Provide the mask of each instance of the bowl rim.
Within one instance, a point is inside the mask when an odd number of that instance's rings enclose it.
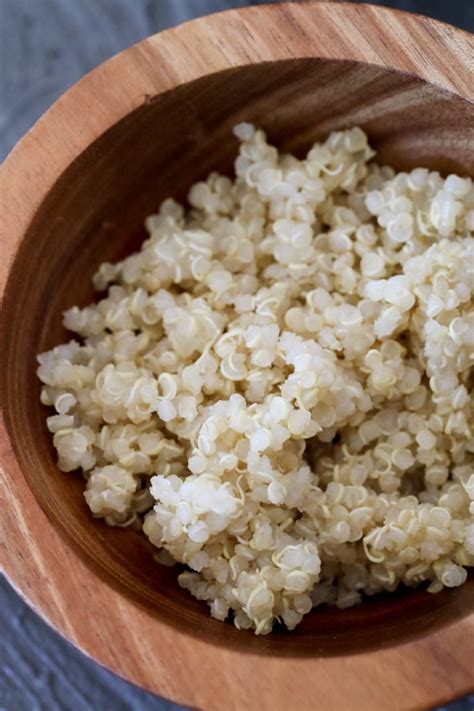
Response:
[[[452,664],[452,656],[470,634],[472,656],[474,652],[474,614],[422,639],[378,652],[368,652],[353,656],[297,659],[261,656],[212,645],[169,626],[98,578],[61,536],[43,512],[28,485],[16,459],[2,415],[0,423],[0,452],[3,511],[0,528],[9,544],[0,549],[0,561],[8,579],[27,603],[64,637],[105,667],[146,689],[187,705],[223,709],[219,689],[223,685],[236,693],[245,689],[246,707],[277,708],[275,698],[287,698],[288,688],[298,697],[301,708],[314,707],[318,698],[340,708],[346,698],[365,699],[365,709],[381,707],[386,677],[394,691],[390,709],[434,705],[473,689],[472,676],[464,661],[454,679],[445,679],[441,673]],[[471,60],[474,55],[474,36],[452,26],[418,15],[373,5],[332,2],[290,2],[233,9],[194,20],[146,38],[95,68],[61,96],[14,148],[0,168],[2,240],[0,267],[0,297],[4,294],[15,255],[40,205],[68,166],[112,126],[150,100],[178,86],[223,70],[260,62],[308,58],[363,62],[407,73],[474,103]],[[117,648],[117,629],[131,620],[140,634],[129,645],[118,635],[132,661]],[[360,30],[358,42],[343,42],[335,27],[339,23],[350,23]],[[362,27],[368,21],[378,28],[384,41],[366,41]],[[422,688],[416,688],[418,679],[427,663],[439,672]],[[400,36],[423,44],[424,54],[405,51],[399,40]],[[173,73],[155,72],[156,62],[173,57]],[[262,42],[276,23],[283,35],[278,43]],[[81,627],[70,624],[71,605],[83,611]],[[304,32],[309,23],[324,26],[323,37]],[[117,76],[134,78],[125,92],[117,82]],[[207,673],[192,672],[191,663],[199,658]],[[151,642],[156,639],[174,654],[161,654]],[[366,678],[377,688],[369,695],[364,691]],[[176,675],[176,657],[180,659],[185,672]],[[97,111],[90,111],[90,97],[96,97]],[[374,664],[381,679],[378,688],[373,672]],[[80,133],[70,129],[80,121]],[[106,91],[108,102],[97,101]],[[406,684],[407,674],[413,681],[409,690]],[[218,42],[232,35],[232,43]]]

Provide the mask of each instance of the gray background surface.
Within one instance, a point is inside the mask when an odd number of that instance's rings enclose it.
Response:
[[[86,72],[115,53],[148,35],[196,16],[229,8],[262,3],[243,0],[0,0],[0,161],[22,135],[59,95]],[[16,594],[2,577],[0,583],[0,711],[174,711],[180,707],[146,693],[119,679],[84,656],[48,627]],[[381,0],[381,4],[431,15],[474,32],[474,0]],[[474,695],[449,706],[450,711],[474,711]],[[351,711],[347,708],[327,711]]]

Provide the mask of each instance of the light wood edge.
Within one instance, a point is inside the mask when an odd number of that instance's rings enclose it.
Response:
[[[321,709],[361,711],[427,708],[473,689],[474,615],[418,641],[381,652],[338,658],[294,660],[244,655],[211,646],[171,629],[100,581],[60,538],[34,499],[15,457],[2,421],[0,428],[1,494],[0,554],[3,568],[13,585],[34,609],[64,636],[97,661],[136,684],[184,704],[218,711],[248,709]],[[474,36],[433,20],[380,7],[339,3],[292,3],[235,10],[200,19],[146,39],[95,69],[59,99],[18,145],[1,168],[0,181],[2,236],[0,268],[0,294],[4,289],[15,252],[36,211],[57,178],[78,155],[103,132],[150,97],[214,71],[266,60],[313,57],[363,61],[411,73],[473,101]],[[363,36],[371,24],[370,43]]]

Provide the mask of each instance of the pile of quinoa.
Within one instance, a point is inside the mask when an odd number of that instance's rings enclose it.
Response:
[[[419,168],[403,174],[377,164],[364,132],[358,128],[332,133],[324,143],[316,143],[303,160],[279,152],[249,123],[234,128],[240,144],[233,180],[215,173],[190,188],[188,211],[169,198],[145,223],[149,236],[140,251],[115,264],[103,263],[94,278],[95,287],[107,294],[98,303],[65,311],[64,326],[79,337],[38,357],[42,403],[57,410],[47,420],[62,471],[82,470],[86,481],[85,499],[93,515],[112,525],[138,527],[160,551],[158,559],[186,564],[178,583],[207,604],[213,617],[266,635],[277,621],[292,630],[312,608],[325,602],[342,608],[358,604],[365,595],[426,583],[430,592],[461,585],[474,561],[474,419],[471,398],[474,357],[474,188],[472,180]]]

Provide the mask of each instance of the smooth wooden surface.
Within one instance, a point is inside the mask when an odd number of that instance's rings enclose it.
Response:
[[[445,25],[383,9],[334,3],[258,7],[203,19],[148,39],[94,71],[63,97],[24,139],[2,167],[2,253],[0,283],[4,291],[0,393],[5,419],[0,446],[2,469],[2,558],[5,570],[20,592],[59,630],[92,657],[136,683],[181,702],[207,709],[395,709],[426,708],[474,688],[474,584],[435,596],[414,592],[344,611],[317,611],[293,634],[258,639],[208,618],[206,609],[177,587],[174,572],[154,566],[146,540],[127,531],[112,530],[91,520],[81,497],[82,479],[57,471],[34,373],[34,354],[62,340],[58,316],[63,307],[91,299],[89,276],[103,258],[116,258],[138,240],[142,218],[170,193],[181,198],[190,184],[213,168],[229,169],[236,146],[229,134],[231,124],[243,118],[262,124],[276,142],[297,151],[331,129],[357,123],[365,126],[383,158],[401,168],[422,164],[474,174],[473,37]],[[402,646],[395,644],[429,632],[429,636]]]

